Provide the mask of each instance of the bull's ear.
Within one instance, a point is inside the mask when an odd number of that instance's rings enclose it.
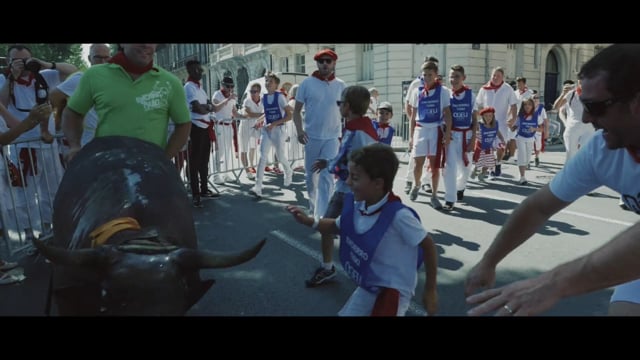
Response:
[[[195,268],[199,269],[204,268],[222,268],[236,266],[252,259],[257,255],[266,242],[266,239],[263,239],[251,248],[242,251],[233,253],[223,252],[216,252],[207,250],[181,249],[172,253],[172,258],[179,264],[187,268]]]
[[[85,249],[69,250],[58,247],[47,245],[44,241],[37,239],[33,239],[34,245],[43,256],[54,264],[59,265],[75,266],[88,265],[96,266],[94,265],[104,264],[108,256],[107,253],[99,248],[93,249]]]

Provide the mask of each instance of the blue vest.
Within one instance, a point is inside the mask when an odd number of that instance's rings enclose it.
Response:
[[[535,110],[531,118],[527,120],[523,116],[519,116],[519,123],[517,132],[517,136],[521,136],[525,138],[530,138],[535,135],[535,131],[531,132],[530,129],[538,127],[538,112]]]
[[[496,123],[493,128],[488,128],[484,123],[479,123],[481,146],[482,150],[487,150],[493,148],[494,139],[497,137],[498,127]],[[494,122],[495,123],[495,119]]]
[[[428,96],[423,95],[424,86],[420,86],[418,89],[419,93],[418,100],[418,122],[423,123],[437,123],[441,122],[442,118],[441,106],[440,101],[441,86],[436,86],[434,93]]]
[[[474,100],[472,97],[472,89],[467,89],[464,93],[464,97],[460,100],[456,99],[456,97],[452,94],[450,102],[451,109],[452,115],[452,125],[453,129],[464,130],[469,129],[472,124],[472,120],[473,104]]]
[[[391,145],[392,140],[395,132],[395,130],[392,126],[388,126],[386,129],[388,129],[388,134],[387,132],[386,137],[381,137],[384,136],[385,129],[378,127],[380,126],[376,126],[376,131],[378,135],[378,142],[383,143],[389,145]]]
[[[267,98],[268,94],[263,95],[263,103],[265,114],[265,120],[267,124],[272,123],[283,118],[283,114],[280,108],[278,98],[282,94],[277,91],[274,94],[272,103],[267,103]]]
[[[357,234],[355,230],[354,219],[354,198],[352,193],[345,193],[343,207],[341,214],[340,229],[340,244],[339,248],[340,260],[343,268],[350,278],[354,280],[358,286],[372,292],[376,291],[375,287],[368,284],[368,278],[371,272],[371,262],[378,246],[384,235],[391,224],[397,211],[405,207],[409,209],[418,220],[420,219],[417,213],[411,208],[406,206],[400,201],[389,201],[383,205],[381,212],[374,226],[366,232],[362,234]],[[424,258],[422,247],[418,247],[418,260],[416,269],[420,268]]]

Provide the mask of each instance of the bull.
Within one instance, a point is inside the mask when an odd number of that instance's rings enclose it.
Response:
[[[46,238],[34,240],[35,247],[52,265],[50,295],[55,301],[59,315],[183,315],[213,286],[214,280],[201,280],[200,269],[229,267],[241,264],[254,258],[265,243],[264,239],[245,251],[226,253],[198,249],[196,234],[192,211],[185,187],[174,165],[159,146],[134,138],[118,136],[96,138],[84,147],[69,164],[58,188],[53,205],[53,234]]]

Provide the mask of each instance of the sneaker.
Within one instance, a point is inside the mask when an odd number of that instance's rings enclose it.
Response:
[[[525,177],[523,177],[525,176],[521,177],[518,183],[521,185],[526,185],[527,183],[527,181]]]
[[[248,191],[249,194],[258,198],[260,198],[262,197],[262,193],[261,190],[258,190],[254,187]]]
[[[293,169],[294,172],[303,172],[304,174],[305,170],[304,166],[298,166]]]
[[[491,175],[494,175],[495,177],[499,177],[501,174],[501,166],[502,165],[499,164],[495,165],[495,167],[494,174]]]
[[[441,203],[437,197],[431,197],[431,198],[430,202],[433,208],[437,210],[441,210],[443,208]]]
[[[413,187],[411,182],[407,181],[404,190],[406,194],[409,194],[411,191]]]
[[[447,201],[443,207],[441,208],[446,211],[450,211],[454,209],[454,204],[453,202],[449,202]]]
[[[16,262],[12,262],[0,260],[0,271],[2,272],[11,270],[17,267],[18,265],[18,263]]]
[[[266,172],[271,172],[274,170],[271,168],[272,167],[266,166],[264,170]]]
[[[475,179],[478,175],[479,173],[478,169],[475,169],[471,172],[470,177],[471,179]]]
[[[511,156],[510,152],[508,151],[509,150],[505,151],[505,153],[502,159],[502,161],[507,161]]]
[[[618,205],[619,205],[619,207],[623,210],[628,211],[631,209],[622,201],[620,201]],[[0,270],[2,270],[1,268]]]
[[[480,173],[478,176],[478,181],[482,182],[486,182],[486,173]]]
[[[534,163],[536,167],[539,167],[540,161],[539,162],[539,157],[535,157],[534,159]]]
[[[419,189],[418,187],[414,187],[410,192],[409,196],[411,201],[415,201],[417,199],[418,195]]]
[[[315,287],[320,285],[324,283],[324,282],[333,278],[336,276],[336,271],[335,266],[332,266],[331,269],[326,269],[320,266],[315,272],[311,279],[305,281],[307,287]]]
[[[258,171],[254,168],[256,167],[250,167],[248,170],[249,173],[256,174],[257,172]]]
[[[427,183],[423,184],[422,185],[422,189],[425,193],[429,194],[432,193],[432,189],[431,184]]]
[[[215,175],[213,180],[214,184],[219,185],[224,185],[225,183],[225,182],[219,175]]]
[[[193,207],[196,208],[203,208],[203,207],[200,196],[198,195],[197,195],[193,197]]]
[[[255,180],[256,176],[254,173],[248,172],[246,174],[248,180]]]
[[[200,194],[201,197],[212,198],[219,198],[222,196],[218,193],[212,192],[211,190],[207,189],[208,190],[201,191]]]
[[[457,191],[457,199],[458,201],[462,201],[464,197],[464,190],[459,190],[461,191]]]

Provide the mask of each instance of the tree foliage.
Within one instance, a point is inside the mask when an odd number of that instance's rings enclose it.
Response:
[[[31,50],[33,56],[44,61],[65,62],[75,65],[81,70],[86,69],[86,64],[82,57],[82,51],[81,44],[75,44],[65,43],[55,44],[51,43],[45,44],[35,44],[31,43],[29,44],[23,44]],[[8,56],[7,50],[12,44],[4,44],[0,43],[0,49],[1,53],[0,56]]]

